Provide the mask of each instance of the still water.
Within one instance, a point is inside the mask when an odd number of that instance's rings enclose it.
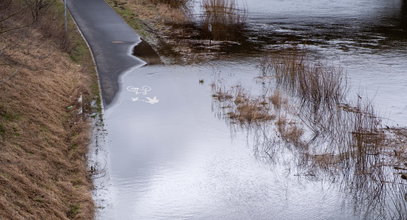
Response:
[[[232,127],[221,118],[217,117],[217,111],[214,107],[210,84],[220,78],[232,85],[238,82],[254,93],[259,92],[259,86],[254,79],[258,72],[258,58],[244,59],[240,58],[195,66],[148,66],[132,69],[123,74],[120,80],[121,88],[114,103],[106,109],[105,120],[108,132],[108,143],[111,207],[99,219],[362,219],[398,219],[394,206],[401,206],[401,214],[406,214],[406,202],[399,188],[381,190],[398,194],[377,204],[378,197],[370,197],[356,190],[350,192],[344,183],[335,179],[302,175],[295,162],[295,154],[284,148],[274,152],[276,160],[270,160],[258,151],[263,147],[253,141],[258,134],[256,130]],[[351,94],[365,93],[372,98],[375,106],[389,125],[407,126],[407,63],[407,1],[399,0],[340,0],[336,1],[326,0],[247,0],[249,38],[268,50],[281,50],[288,47],[300,46],[314,52],[316,56],[336,65],[341,65],[349,75]],[[367,195],[374,193],[366,190]]]
[[[223,120],[219,120],[215,115],[212,106],[211,89],[209,85],[213,78],[211,67],[154,66],[142,68],[126,73],[122,79],[124,88],[131,86],[141,88],[146,85],[152,89],[147,95],[139,94],[126,90],[121,92],[115,105],[106,111],[106,120],[110,140],[111,176],[113,196],[114,215],[116,219],[352,219],[352,213],[343,209],[343,202],[336,186],[322,181],[306,181],[297,176],[295,172],[290,170],[290,166],[278,165],[273,166],[258,159],[251,146],[247,145],[247,136],[244,132],[233,133]],[[230,63],[227,68],[222,70],[227,81],[237,81],[233,73],[238,73],[240,80],[251,81],[252,73],[257,70],[252,66],[239,66],[235,70]],[[156,98],[160,101],[154,104],[146,103],[146,97]],[[199,84],[201,79],[208,83]]]

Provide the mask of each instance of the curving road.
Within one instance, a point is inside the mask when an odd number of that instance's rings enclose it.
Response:
[[[87,41],[92,51],[96,64],[99,76],[104,104],[107,106],[112,102],[119,88],[118,79],[119,75],[131,67],[143,64],[143,61],[128,55],[132,46],[140,42],[140,36],[103,0],[70,0],[66,2],[73,17]]]

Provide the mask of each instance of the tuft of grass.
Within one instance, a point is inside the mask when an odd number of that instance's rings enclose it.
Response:
[[[228,109],[229,111],[226,115],[229,119],[240,124],[249,124],[273,120],[277,117],[269,112],[269,104],[266,100],[260,99],[255,99],[250,97],[245,90],[243,90],[241,86],[236,86],[229,90],[227,90],[214,84],[212,84],[213,95],[211,96],[217,101],[223,104],[222,109]]]
[[[279,110],[280,109],[281,109],[282,102],[282,98],[279,90],[276,90],[270,98],[269,96],[269,98],[275,109]]]
[[[204,0],[202,4],[203,12],[203,28],[206,36],[213,40],[222,40],[233,41],[237,40],[241,37],[241,33],[245,27],[246,17],[246,9],[242,9],[238,8],[235,0]]]

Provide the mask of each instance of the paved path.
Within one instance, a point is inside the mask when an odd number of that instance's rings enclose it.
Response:
[[[133,66],[142,64],[142,61],[128,55],[130,48],[141,40],[139,35],[103,0],[68,0],[67,3],[71,13],[89,44],[93,53],[96,63],[99,75],[103,99],[105,106],[108,106],[113,100],[118,90],[118,78],[121,73]]]

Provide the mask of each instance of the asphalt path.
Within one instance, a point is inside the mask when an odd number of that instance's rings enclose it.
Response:
[[[92,51],[97,67],[102,93],[103,100],[105,107],[112,103],[119,88],[118,79],[119,75],[130,68],[144,63],[143,61],[132,56],[129,56],[130,51],[135,44],[141,42],[140,37],[104,0],[68,0],[67,5],[73,17],[87,41]]]

